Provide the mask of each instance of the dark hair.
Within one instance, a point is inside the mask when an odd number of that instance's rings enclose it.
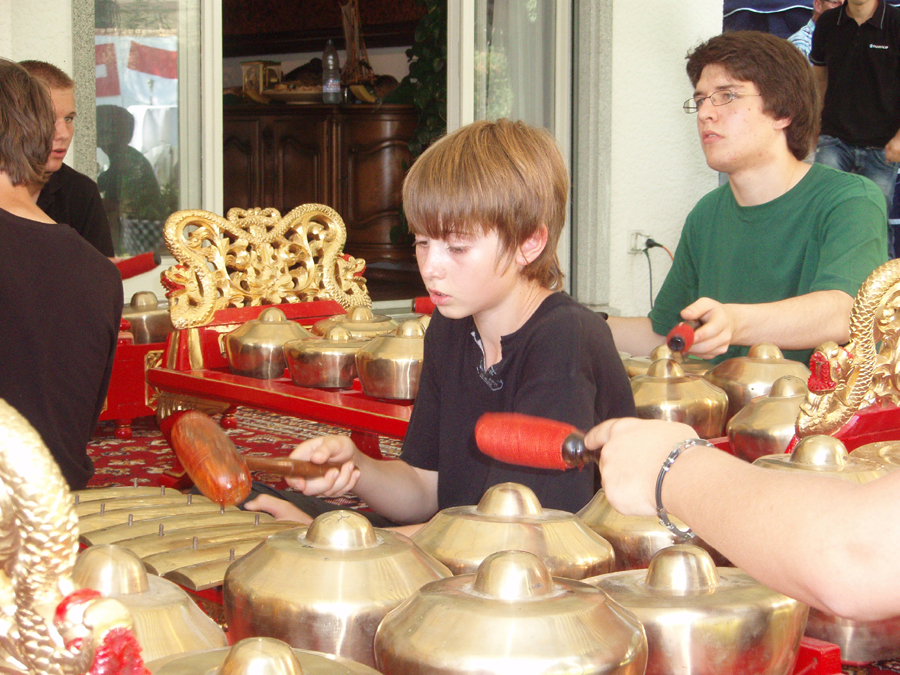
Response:
[[[452,233],[467,235],[496,231],[504,253],[510,255],[543,226],[547,227],[548,239],[543,251],[521,271],[523,276],[553,290],[563,287],[556,247],[565,220],[569,185],[566,166],[556,141],[547,130],[530,127],[523,123],[501,119],[496,121],[479,121],[452,132],[429,147],[414,163],[404,181],[403,198],[404,210],[412,232],[435,238],[445,238]]]
[[[43,186],[46,181],[44,167],[50,154],[55,134],[55,114],[48,89],[18,64],[9,60],[0,58],[0,170],[8,175],[12,185]]]
[[[23,67],[33,76],[47,84],[52,89],[73,89],[75,85],[74,80],[66,73],[56,66],[46,62],[34,60],[25,60],[18,63]]]
[[[692,84],[696,86],[705,67],[709,65],[721,65],[733,78],[755,84],[762,96],[765,112],[776,119],[791,119],[785,130],[788,147],[796,158],[802,160],[809,154],[818,135],[821,117],[821,107],[811,66],[801,52],[790,42],[766,33],[751,31],[736,31],[720,34],[688,52],[686,70]]]

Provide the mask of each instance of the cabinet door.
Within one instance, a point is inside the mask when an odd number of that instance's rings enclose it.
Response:
[[[327,184],[329,173],[326,138],[327,120],[321,115],[294,115],[273,120],[273,150],[272,165],[266,172],[265,181],[269,185],[273,200],[271,205],[285,213],[302,204],[311,203],[320,203],[333,207],[333,195]]]
[[[337,133],[338,177],[338,207],[347,227],[347,241],[345,250],[352,255],[364,258],[367,262],[388,261],[407,261],[413,258],[412,246],[398,246],[391,242],[391,229],[401,223],[401,191],[403,178],[410,162],[408,142],[414,132],[416,121],[415,112],[367,112],[363,114],[347,114],[343,116]]]
[[[224,119],[224,152],[223,156],[224,178],[224,204],[225,212],[234,207],[245,209],[261,205],[262,193],[261,150],[260,146],[262,122],[260,118],[231,118]]]

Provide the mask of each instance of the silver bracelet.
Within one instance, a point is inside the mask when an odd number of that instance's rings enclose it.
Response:
[[[657,478],[655,494],[656,500],[657,513],[660,524],[664,526],[678,537],[688,539],[693,539],[696,535],[689,528],[686,530],[680,530],[669,520],[668,515],[662,503],[662,497],[661,493],[664,478],[677,458],[686,450],[694,446],[703,445],[709,447],[715,447],[714,445],[705,440],[693,439],[689,439],[682,442],[678,443],[663,463]]]

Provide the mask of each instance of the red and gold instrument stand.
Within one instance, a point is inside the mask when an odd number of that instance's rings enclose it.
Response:
[[[235,406],[243,405],[347,428],[358,447],[371,456],[380,458],[379,436],[402,439],[405,435],[412,408],[412,401],[397,402],[376,399],[354,390],[323,390],[299,387],[287,376],[272,380],[263,380],[231,374],[228,366],[222,338],[241,324],[256,318],[265,306],[220,310],[212,321],[200,327],[174,331],[169,335],[160,364],[147,370],[147,383],[159,393],[159,415],[163,432],[167,432],[177,412],[190,409],[217,410],[224,413],[223,425],[231,424]],[[338,303],[330,300],[277,305],[289,319],[306,325],[345,312]]]
[[[113,420],[116,426],[115,433],[116,438],[128,440],[132,437],[131,420],[141,417],[156,415],[156,395],[146,382],[146,370],[158,362],[163,352],[164,344],[160,343],[142,344],[134,344],[127,321],[123,319],[119,337],[111,377],[104,407],[99,420]]]

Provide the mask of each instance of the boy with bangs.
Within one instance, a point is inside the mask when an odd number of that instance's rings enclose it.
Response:
[[[411,168],[403,187],[404,209],[414,235],[419,270],[436,309],[426,335],[422,377],[400,460],[379,461],[362,454],[346,436],[324,436],[301,443],[290,456],[320,463],[331,461],[344,464],[320,479],[288,479],[300,493],[283,494],[292,504],[265,494],[244,505],[246,509],[267,511],[279,518],[308,522],[330,505],[304,495],[336,496],[352,490],[386,520],[372,519],[378,525],[423,523],[445,507],[476,504],[488,487],[508,481],[530,486],[544,507],[576,512],[595,495],[595,474],[590,471],[548,471],[517,467],[492,460],[478,451],[474,438],[475,423],[484,412],[515,412],[551,418],[586,429],[608,418],[634,414],[631,389],[605,320],[560,291],[562,279],[556,248],[565,217],[569,184],[561,152],[549,133],[507,120],[477,122],[452,133],[430,147]]]

